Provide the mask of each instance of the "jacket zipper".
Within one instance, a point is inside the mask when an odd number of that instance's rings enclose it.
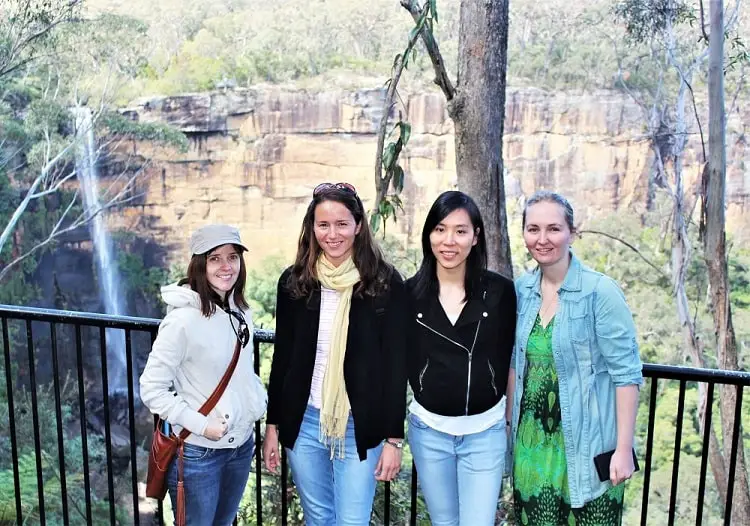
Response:
[[[469,411],[469,397],[471,382],[471,378],[472,360],[474,347],[478,336],[479,329],[481,325],[481,320],[478,320],[477,327],[471,349],[469,352],[468,375],[467,383],[466,402],[465,409],[465,413],[468,417]]]
[[[477,322],[477,326],[474,338],[469,355],[468,373],[467,384],[466,400],[465,409],[465,413],[468,417],[469,411],[469,399],[471,383],[471,374],[472,364],[473,352],[477,339],[482,320],[481,319]],[[486,300],[487,291],[485,290],[482,296],[483,301]]]
[[[420,393],[423,391],[423,378],[425,374],[427,371],[429,364],[429,358],[427,358],[427,360],[426,364],[420,373],[419,377]]]
[[[499,395],[498,394],[498,393],[495,381],[495,373],[494,369],[491,364],[489,358],[487,362],[491,375],[491,384],[495,393],[495,396]]]
[[[417,319],[417,323],[419,324],[450,342],[460,347],[465,350],[465,351],[470,352],[470,350],[461,344],[442,334],[427,325],[421,321],[422,320]]]
[[[471,382],[471,373],[473,352],[477,339],[482,320],[478,320],[477,327],[472,345],[470,349],[455,341],[425,324],[421,320],[417,319],[416,322],[441,337],[465,350],[468,354],[469,361],[468,364],[468,374],[465,409],[465,414],[468,415],[469,397]]]

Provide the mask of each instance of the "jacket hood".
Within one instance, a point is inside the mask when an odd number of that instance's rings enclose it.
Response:
[[[176,283],[161,287],[161,293],[163,300],[167,305],[167,310],[168,312],[175,308],[186,307],[192,307],[200,310],[201,305],[200,296],[187,285],[181,286]]]

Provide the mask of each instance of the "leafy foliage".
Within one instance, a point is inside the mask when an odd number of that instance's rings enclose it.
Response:
[[[648,40],[669,26],[674,25],[693,17],[691,8],[685,2],[672,0],[622,0],[616,3],[614,10],[616,15],[625,25],[626,32],[636,43]]]
[[[183,133],[171,126],[155,122],[136,122],[117,112],[106,112],[101,119],[101,123],[108,133],[118,137],[128,138],[146,141],[150,141],[178,148],[182,152],[186,152],[189,145],[187,138]]]
[[[62,505],[61,467],[58,461],[57,420],[55,406],[55,398],[52,385],[38,386],[36,409],[39,421],[39,427],[33,428],[31,392],[23,388],[14,392],[16,436],[18,443],[18,467],[20,483],[22,511],[25,524],[40,524],[40,517],[37,469],[34,441],[37,434],[41,445],[40,468],[46,520],[47,524],[61,524],[63,516]],[[83,443],[78,432],[76,390],[69,376],[61,384],[61,422],[65,435],[63,443],[64,467],[67,492],[68,512],[71,524],[82,524],[86,522],[83,481]],[[3,389],[0,393],[0,410],[6,413],[0,415],[0,443],[5,454],[0,458],[0,522],[16,522],[15,491],[13,468],[11,464],[9,418],[7,411],[7,392]],[[106,489],[99,484],[92,484],[92,520],[97,524],[109,522],[109,505],[105,497]],[[104,438],[91,432],[88,436],[88,459],[92,478],[105,462]],[[117,505],[116,514],[122,524],[129,522],[126,512]],[[0,364],[0,373],[4,374],[4,367]]]
[[[403,211],[403,205],[400,196],[404,186],[405,171],[399,163],[399,156],[408,143],[411,133],[411,125],[401,118],[395,124],[390,135],[399,131],[397,140],[384,144],[388,115],[382,117],[379,133],[378,148],[382,146],[382,150],[377,153],[385,173],[378,182],[376,207],[370,215],[370,225],[373,232],[377,233],[381,225],[383,226],[383,235],[385,235],[387,220],[392,217],[395,223],[397,220],[397,210]],[[393,100],[398,93],[398,86],[403,70],[407,69],[411,58],[416,59],[418,39],[425,32],[434,41],[432,34],[433,25],[438,19],[436,4],[436,0],[430,0],[420,11],[414,27],[410,30],[407,45],[404,51],[395,56],[391,72],[391,77],[386,82],[388,89],[386,99],[387,112],[390,112]],[[393,190],[392,195],[387,193],[390,186]],[[379,166],[378,174],[381,174]]]
[[[253,321],[256,327],[269,329],[275,327],[275,316],[277,283],[278,279],[286,265],[283,259],[279,256],[266,258],[259,266],[248,270],[245,292],[253,313]]]

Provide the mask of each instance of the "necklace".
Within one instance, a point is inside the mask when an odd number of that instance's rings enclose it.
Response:
[[[540,310],[539,315],[541,321],[544,322],[546,315],[555,302],[551,301],[544,307]],[[543,302],[544,304],[544,299]]]
[[[551,300],[545,305],[545,296],[544,291],[542,286],[542,307],[539,312],[539,317],[543,324],[545,320],[547,315],[552,307],[557,305],[557,301],[554,295]],[[553,294],[556,295],[559,289],[555,289]]]

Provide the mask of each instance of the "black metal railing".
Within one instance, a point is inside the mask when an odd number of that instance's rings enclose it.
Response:
[[[112,524],[131,523],[139,526],[143,520],[141,509],[150,419],[144,418],[145,425],[139,429],[138,413],[144,411],[137,397],[135,379],[142,369],[137,356],[145,356],[156,335],[159,320],[0,305],[0,321],[4,359],[6,407],[8,437],[0,437],[0,446],[8,443],[11,465],[14,492],[11,504],[0,502],[15,509],[11,520],[4,519],[0,507],[0,523],[35,524],[46,525],[51,508],[63,523]],[[736,399],[723,524],[730,524],[738,450],[742,445],[740,430],[743,390],[750,385],[750,373],[647,364],[643,372],[650,381],[648,392],[648,416],[645,459],[643,455],[643,487],[641,505],[641,525],[648,523],[656,414],[660,382],[679,382],[679,387],[668,515],[668,524],[675,524],[687,383],[703,383],[707,388],[706,421],[711,424],[716,385],[736,386]],[[107,343],[114,330],[124,334],[127,372],[126,390],[115,398],[109,396]],[[708,467],[710,425],[706,425],[702,437],[699,487],[695,509],[695,524],[702,524]],[[263,525],[263,500],[260,421],[255,425],[256,451],[254,472],[255,522]],[[51,385],[54,420],[54,438],[42,437],[41,419],[45,410],[39,408],[51,401],[38,398],[42,384]],[[70,482],[66,476],[73,459],[65,457],[70,436],[80,433],[80,464],[82,475]],[[127,452],[119,451],[118,462],[127,459],[127,469],[120,469],[116,480],[113,447],[113,422],[121,429],[127,429]],[[32,435],[34,471],[19,456],[19,418]],[[74,406],[78,422],[75,432],[65,425],[76,419],[65,419],[62,382],[75,385]],[[287,457],[282,453],[282,474],[280,482],[281,522],[287,524],[289,507]],[[408,517],[398,519],[414,526],[417,522],[417,472],[412,464],[409,478],[411,502]],[[255,330],[254,357],[256,373],[260,373],[260,343],[273,343],[273,331]],[[385,483],[382,516],[383,524],[391,524],[391,484]],[[90,439],[95,439],[104,445],[104,463],[90,459]],[[132,516],[123,519],[116,503],[122,504],[123,487],[128,487]],[[56,441],[57,459],[45,452],[43,440]],[[31,423],[17,404],[19,394],[23,395],[23,403],[30,405]],[[71,492],[82,484],[82,502],[73,502]],[[52,493],[55,499],[48,499],[50,472],[58,483]],[[93,475],[97,477],[97,491],[104,491],[107,495],[94,501]],[[163,504],[159,501],[153,513],[160,520],[163,516]],[[29,478],[36,479],[35,502],[31,502],[35,492],[27,487]],[[92,434],[92,420],[100,422],[98,433]],[[77,520],[71,520],[71,506],[76,506]],[[119,417],[113,414],[113,402],[120,406]],[[68,382],[71,373],[76,378]]]

